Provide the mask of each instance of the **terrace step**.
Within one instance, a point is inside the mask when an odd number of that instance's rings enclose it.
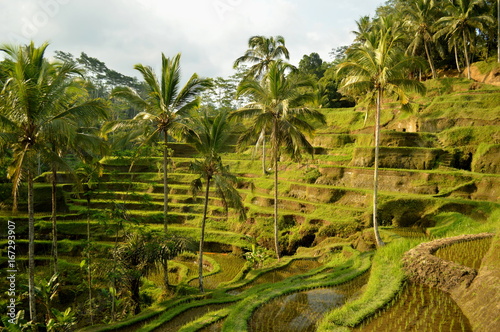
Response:
[[[148,203],[150,204],[138,202],[129,201],[122,204],[125,210],[126,211],[130,210],[153,211],[163,211],[163,203],[157,202]],[[187,212],[201,213],[203,209],[203,205],[194,203],[173,203],[173,202],[168,205],[169,212],[180,212],[189,213]],[[109,211],[116,202],[107,200],[92,200],[90,203],[90,209],[106,210]],[[223,205],[219,200],[212,200],[209,211],[210,215],[214,214],[221,213],[216,211],[216,209]],[[72,203],[77,206],[83,206],[87,207],[87,200],[75,199]],[[213,204],[218,204],[219,202],[219,206]]]

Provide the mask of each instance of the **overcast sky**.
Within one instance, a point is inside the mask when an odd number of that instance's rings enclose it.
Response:
[[[373,16],[377,7],[383,4],[383,0],[162,0],[0,0],[0,44],[5,43],[25,44],[32,40],[39,44],[44,41],[50,41],[49,55],[58,50],[69,52],[76,56],[83,52],[104,62],[110,68],[127,75],[138,76],[132,68],[134,64],[140,63],[158,68],[162,51],[168,58],[182,52],[181,65],[185,78],[195,72],[204,77],[230,76],[233,72],[232,63],[246,51],[249,37],[256,35],[273,36],[280,35],[284,37],[291,56],[290,63],[297,65],[303,55],[317,52],[323,60],[332,61],[328,54],[334,48],[352,43],[356,20],[365,15]]]

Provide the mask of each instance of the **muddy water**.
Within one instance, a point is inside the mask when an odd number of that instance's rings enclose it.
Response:
[[[281,269],[271,271],[262,275],[254,281],[251,285],[247,285],[246,288],[249,288],[259,284],[279,282],[289,277],[308,272],[312,269],[320,266],[320,263],[314,260],[295,260],[287,266]],[[191,309],[178,316],[155,331],[174,331],[181,326],[186,324],[209,312],[221,309],[232,304],[231,302],[230,304],[210,305]],[[225,264],[233,265],[230,269],[235,270],[238,265],[234,260],[235,256],[227,255],[222,255],[222,261],[220,256],[212,256],[221,266],[221,272],[229,267]],[[209,332],[216,331],[220,331],[223,323],[222,320],[201,330],[204,331]],[[231,280],[236,275],[234,271],[229,274],[233,277],[228,276],[224,279]],[[237,293],[239,293],[244,290],[239,289]],[[227,260],[223,263],[224,259]]]
[[[325,312],[334,307],[342,305],[345,299],[345,295],[338,293],[335,289],[327,288],[300,292],[278,298],[264,305],[255,312],[251,321],[249,331],[254,332],[277,331],[315,331],[315,325],[317,321]]]
[[[295,260],[285,267],[267,272],[259,276],[255,280],[248,284],[243,287],[233,290],[227,293],[234,295],[237,295],[246,290],[257,285],[268,283],[274,283],[282,281],[288,278],[296,275],[303,274],[322,265],[315,260],[309,260],[301,259],[299,260]]]
[[[252,317],[249,326],[249,331],[254,332],[282,331],[285,332],[292,331],[303,332],[316,331],[316,324],[323,316],[327,312],[344,304],[346,300],[356,295],[367,281],[369,273],[359,277],[354,280],[339,286],[334,287],[322,288],[299,292],[279,297],[265,304],[257,310]]]
[[[415,284],[408,284],[397,298],[392,301],[388,308],[379,312],[352,331],[359,332],[365,332],[372,331],[376,332],[385,331],[436,331],[467,332],[472,330],[468,320],[463,314],[458,306],[448,294],[437,289]]]

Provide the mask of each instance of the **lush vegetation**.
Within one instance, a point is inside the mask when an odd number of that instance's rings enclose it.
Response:
[[[66,331],[83,328],[93,332],[123,328],[148,331],[169,323],[190,332],[216,323],[225,331],[246,331],[256,309],[285,295],[326,287],[334,288],[369,273],[361,294],[327,313],[315,326],[320,330],[345,330],[360,325],[370,328],[384,324],[376,318],[418,312],[417,300],[407,309],[397,301],[419,296],[424,307],[431,297],[446,305],[448,299],[440,294],[406,285],[400,259],[404,252],[430,237],[499,231],[498,183],[500,140],[498,129],[500,87],[471,80],[475,68],[483,75],[500,70],[496,58],[496,6],[489,0],[391,0],[377,10],[376,17],[361,17],[353,44],[335,49],[333,62],[325,62],[315,53],[303,57],[297,67],[286,62],[290,57],[284,37],[252,36],[246,52],[233,63],[238,72],[230,78],[201,78],[194,74],[181,86],[181,56],[162,56],[158,76],[149,65],[135,65],[143,81],[122,75],[84,53],[79,57],[59,51],[54,62],[46,57],[47,45],[1,45],[5,58],[0,64],[0,207],[2,267],[16,268],[15,318],[3,315],[10,300],[0,301],[4,326],[17,331],[31,330]],[[489,241],[442,249],[437,255],[479,269],[480,257],[463,257],[464,251],[489,251]],[[461,317],[450,325],[469,328]],[[8,248],[15,242],[15,263]],[[431,325],[440,318],[428,312]],[[226,253],[218,257],[206,253],[213,251]],[[302,261],[306,269],[294,269]],[[409,318],[396,324],[409,325]],[[0,286],[9,289],[5,279]]]

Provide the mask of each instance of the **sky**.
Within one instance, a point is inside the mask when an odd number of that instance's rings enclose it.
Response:
[[[183,76],[190,76],[194,72],[203,77],[227,77],[234,73],[232,66],[235,59],[244,54],[248,47],[248,39],[255,35],[272,36],[283,35],[290,54],[290,62],[296,66],[304,55],[317,52],[324,61],[331,61],[330,52],[337,47],[350,44],[355,36],[350,32],[356,29],[355,21],[365,15],[374,16],[376,8],[383,4],[383,0],[162,0],[0,0],[0,43],[26,44],[32,40],[38,45],[47,40],[50,44],[48,51],[49,57],[56,50],[72,53],[76,58],[83,52],[106,63],[107,67],[129,76],[139,76],[132,66],[139,63],[158,69],[162,52],[169,58],[182,52],[181,65]]]

